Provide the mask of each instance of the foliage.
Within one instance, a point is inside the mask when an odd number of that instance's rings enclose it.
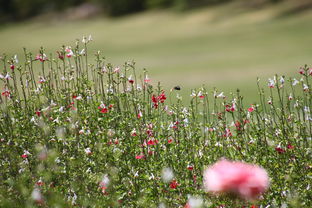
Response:
[[[306,66],[300,69],[301,78],[287,80],[283,77],[274,76],[269,82],[270,96],[265,95],[258,81],[260,103],[247,106],[243,106],[243,98],[239,91],[229,96],[215,89],[210,92],[203,87],[192,92],[189,106],[182,105],[178,86],[168,92],[163,91],[161,85],[153,87],[146,71],[141,75],[137,74],[134,62],[126,62],[121,68],[108,63],[98,50],[95,54],[95,62],[91,61],[87,47],[92,38],[83,37],[81,44],[78,40],[74,47],[63,47],[53,55],[46,56],[43,47],[35,57],[25,50],[25,58],[2,56],[3,68],[0,76],[3,87],[0,99],[1,104],[0,127],[0,207],[7,207],[156,207],[160,206],[181,207],[194,201],[203,202],[204,207],[270,206],[275,207],[311,207],[311,190],[310,185],[312,169],[311,159],[312,123],[310,107],[312,101],[311,84],[312,69]],[[263,196],[261,201],[252,203],[227,196],[213,196],[205,194],[202,188],[204,168],[223,157],[233,160],[241,160],[259,165],[267,170],[271,179],[270,190]]]
[[[60,0],[26,0],[28,1],[20,0],[0,0],[0,21],[9,20],[22,20],[26,18],[32,17],[49,11],[61,11],[67,8],[79,5],[85,3],[95,3],[102,7],[106,14],[113,16],[117,16],[131,13],[141,11],[152,8],[163,8],[174,7],[182,9],[186,9],[205,5],[209,5],[226,2],[232,0],[130,0],[132,1],[126,0],[68,0],[64,1]],[[283,0],[265,0],[271,2],[278,2]]]

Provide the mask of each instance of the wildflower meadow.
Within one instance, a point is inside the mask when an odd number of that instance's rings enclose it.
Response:
[[[256,80],[258,99],[256,103],[244,103],[244,97],[233,85],[233,93],[227,94],[218,89],[208,89],[204,86],[190,92],[191,100],[187,104],[180,95],[181,86],[172,86],[171,90],[165,91],[160,83],[155,83],[146,70],[136,69],[135,62],[129,60],[119,67],[111,64],[100,51],[88,51],[88,47],[92,40],[91,36],[84,37],[73,46],[63,46],[57,51],[46,51],[42,47],[37,54],[33,54],[24,49],[24,57],[1,55],[0,76],[1,81],[0,112],[0,207],[142,207],[169,208],[173,207],[250,208],[271,208],[275,207],[290,208],[312,208],[312,116],[311,112],[312,96],[311,86],[312,68],[305,66],[293,70],[293,78],[273,74],[269,80]]]

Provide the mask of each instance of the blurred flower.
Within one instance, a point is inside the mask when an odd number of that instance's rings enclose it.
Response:
[[[236,194],[242,198],[249,199],[256,199],[268,188],[269,184],[269,180],[267,172],[262,168],[258,166],[241,162],[233,162],[223,159],[216,163],[205,170],[204,175],[204,184],[206,191],[216,193],[232,193]]]
[[[189,208],[198,208],[202,207],[203,203],[203,199],[199,197],[188,196],[188,200],[187,204]]]
[[[107,193],[106,190],[107,189],[110,182],[110,180],[107,175],[104,175],[102,178],[102,179],[99,184],[100,189],[101,189],[103,194],[106,194]]]
[[[40,189],[36,188],[32,191],[31,196],[31,197],[35,202],[40,204],[43,203],[43,199],[42,195],[40,191]]]
[[[161,174],[162,179],[164,182],[168,182],[171,181],[174,176],[173,172],[171,168],[163,168]]]

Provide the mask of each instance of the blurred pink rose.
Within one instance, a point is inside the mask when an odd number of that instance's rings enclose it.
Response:
[[[223,193],[232,193],[236,194],[242,198],[247,199],[254,199],[258,198],[261,194],[267,190],[269,185],[269,180],[267,172],[262,168],[258,166],[241,162],[234,162],[223,159],[216,163],[205,170],[204,175],[204,184],[206,191],[216,193],[214,194]]]

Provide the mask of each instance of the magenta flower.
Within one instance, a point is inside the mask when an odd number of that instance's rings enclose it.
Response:
[[[223,159],[216,163],[205,170],[204,175],[204,184],[206,191],[211,192],[216,194],[223,193],[228,193],[235,194],[242,198],[247,199],[255,199],[257,198],[268,189],[269,184],[269,180],[267,172],[262,168],[258,166],[241,162],[234,162]]]
[[[145,159],[145,155],[143,153],[134,157],[137,159]]]

